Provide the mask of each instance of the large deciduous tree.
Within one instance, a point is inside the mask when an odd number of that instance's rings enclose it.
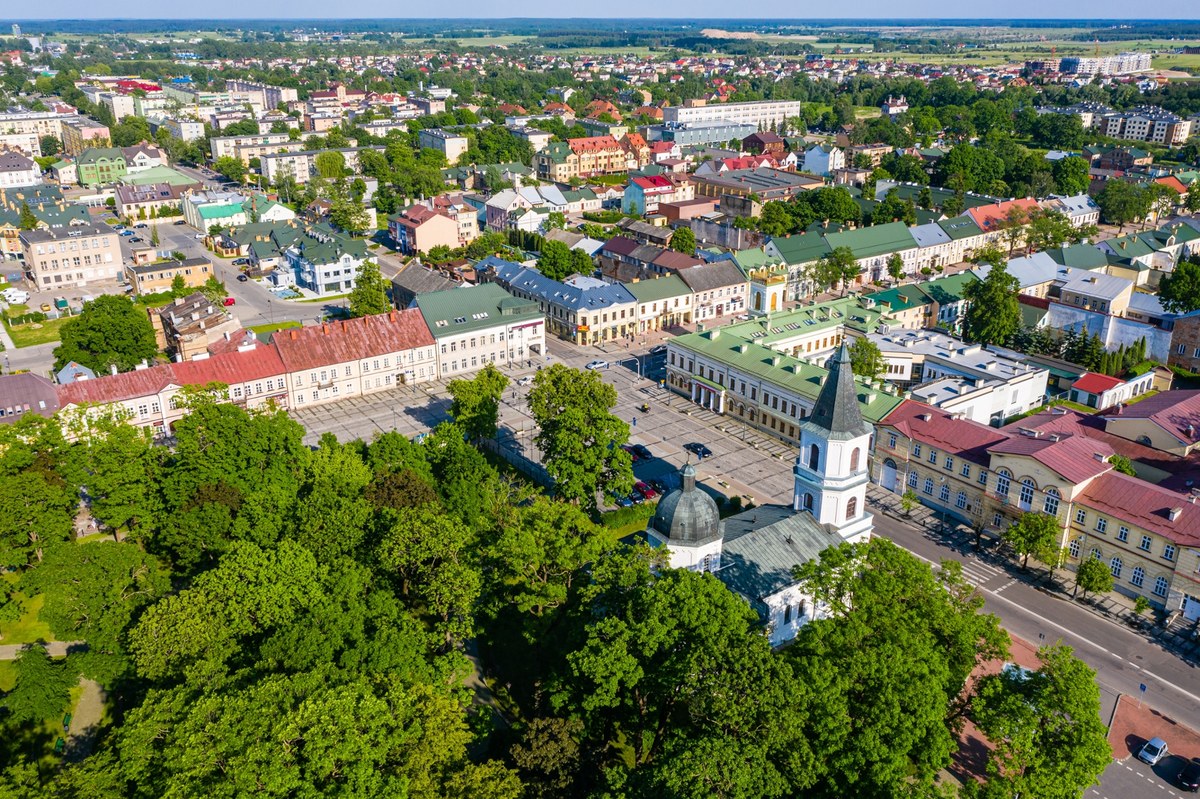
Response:
[[[851,366],[854,374],[873,380],[884,372],[886,365],[882,354],[878,346],[873,341],[865,337],[856,337],[850,347]]]
[[[1009,525],[1002,533],[1002,538],[1022,560],[1022,568],[1027,568],[1028,559],[1032,556],[1047,563],[1052,563],[1058,551],[1058,543],[1061,532],[1059,523],[1056,517],[1043,513],[1026,512],[1022,515],[1015,524]]]
[[[1172,313],[1183,314],[1200,309],[1200,265],[1189,259],[1180,261],[1171,272],[1162,277],[1159,287],[1159,297],[1164,308]]]
[[[560,497],[589,509],[596,508],[598,493],[613,497],[628,494],[633,484],[632,463],[629,455],[620,447],[628,441],[629,426],[610,412],[617,402],[616,389],[603,381],[597,372],[576,370],[557,363],[536,374],[528,399],[530,409],[538,428],[536,442],[543,455],[544,466],[555,483],[555,490]]]
[[[491,438],[496,435],[500,400],[509,382],[508,378],[490,362],[471,379],[455,379],[446,386],[452,398],[450,415],[469,437],[475,440]]]
[[[1073,655],[1071,648],[1060,645],[1041,649],[1038,654],[1040,666],[1035,672],[1013,667],[981,679],[972,702],[972,720],[992,745],[987,766],[987,781],[973,794],[983,799],[1006,799],[1017,796],[1033,799],[1062,799],[1079,796],[1096,781],[1112,759],[1106,728],[1100,718],[1099,690],[1094,671]]]
[[[985,279],[967,285],[964,290],[964,296],[970,303],[964,319],[964,335],[968,340],[988,345],[1005,345],[1020,328],[1020,311],[1017,293],[1019,285],[1017,279],[1008,273],[1005,264],[994,262]]]
[[[386,281],[382,277],[378,264],[368,259],[360,267],[355,284],[348,298],[351,317],[359,317],[387,313],[392,307],[387,295]]]
[[[60,369],[73,360],[100,373],[107,373],[113,366],[119,371],[129,371],[143,361],[153,360],[158,353],[154,332],[146,313],[126,297],[117,295],[103,295],[85,304],[80,315],[64,323],[60,329],[61,344],[54,350],[55,368]]]
[[[19,652],[15,661],[15,685],[0,701],[0,706],[8,711],[8,720],[18,725],[35,724],[57,719],[69,707],[69,689],[77,682],[77,673],[62,663],[57,663],[52,660],[42,644],[34,644],[25,647]]]

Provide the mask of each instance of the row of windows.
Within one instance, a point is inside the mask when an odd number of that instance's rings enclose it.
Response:
[[[1169,581],[1167,577],[1161,575],[1156,578],[1151,592],[1157,596],[1166,597],[1169,589]],[[1129,581],[1134,587],[1143,588],[1145,580],[1145,568],[1137,566],[1130,571]],[[1113,556],[1109,562],[1110,571],[1114,579],[1120,579],[1125,565],[1119,556]],[[1068,551],[1072,558],[1079,559],[1081,551],[1081,540],[1077,538],[1069,542]],[[1098,548],[1092,548],[1089,554],[1092,559],[1102,560],[1102,551]]]

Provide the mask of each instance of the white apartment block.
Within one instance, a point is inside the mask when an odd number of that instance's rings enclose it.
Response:
[[[282,146],[288,145],[290,141],[289,133],[267,133],[266,134],[214,137],[210,140],[212,156],[214,161],[222,157],[232,157],[241,159],[244,163],[248,163],[251,157],[260,157],[265,152],[273,152]]]
[[[123,275],[122,257],[118,234],[109,227],[98,225],[83,225],[25,231],[21,231],[20,238],[27,276],[39,287],[46,289],[57,289],[61,287],[80,287],[97,281],[118,279]]]
[[[460,156],[469,149],[469,140],[466,135],[439,129],[423,129],[419,131],[418,138],[420,147],[434,149],[444,154],[448,163],[452,165],[457,163]]]
[[[699,100],[692,100],[681,106],[663,108],[663,123],[704,123],[720,121],[751,125],[758,129],[776,128],[790,118],[800,116],[802,111],[803,102],[789,100],[707,104]]]
[[[1103,135],[1115,138],[1155,143],[1169,146],[1183,144],[1192,134],[1192,121],[1183,118],[1159,108],[1149,107],[1141,107],[1130,111],[1105,115],[1102,119],[1099,128]]]
[[[454,288],[418,295],[415,302],[436,342],[439,373],[442,378],[452,378],[477,371],[490,363],[502,367],[540,356],[545,352],[545,318],[538,304],[530,299],[518,299],[493,282],[474,286]]]

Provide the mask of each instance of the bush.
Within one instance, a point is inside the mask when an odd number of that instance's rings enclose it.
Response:
[[[604,512],[599,515],[598,523],[604,527],[611,529],[621,528],[639,521],[647,521],[652,517],[656,507],[656,503],[648,502],[625,508],[620,508],[610,511]]]

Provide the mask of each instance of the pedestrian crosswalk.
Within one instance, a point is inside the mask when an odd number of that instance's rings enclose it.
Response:
[[[966,580],[977,587],[982,587],[994,578],[1003,573],[1002,569],[988,564],[975,559],[969,559],[963,562],[963,575]]]

